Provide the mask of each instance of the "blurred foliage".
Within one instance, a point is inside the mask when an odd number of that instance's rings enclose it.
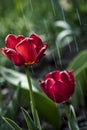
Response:
[[[56,21],[55,24],[56,28],[57,27],[63,28],[62,29],[58,35],[56,39],[56,44],[57,48],[62,48],[71,43],[71,41],[73,41],[77,34],[78,35],[79,34],[78,30],[74,30],[76,29],[73,30],[73,29],[68,23],[64,21]]]
[[[87,55],[87,50],[83,50],[85,51],[80,52],[74,59],[70,64],[67,69],[70,70],[74,70],[75,74],[75,92],[73,97],[72,100],[71,100],[75,107],[79,107],[79,105],[85,106],[84,105],[86,104],[85,99],[87,96],[87,79],[86,81],[87,75],[87,59],[86,61]]]
[[[87,8],[86,1],[78,0],[79,1],[74,0],[68,1],[70,0],[57,0],[45,0],[47,1],[39,0],[26,0],[26,3],[25,0],[10,0],[7,2],[4,0],[2,1],[0,0],[0,33],[2,37],[4,37],[9,33],[22,34],[26,36],[33,32],[37,32],[35,33],[46,35],[46,40],[51,40],[50,42],[52,43],[55,37],[58,30],[56,30],[54,26],[54,22],[59,20],[63,20],[67,22],[72,26],[78,27],[80,28],[79,24],[87,24],[82,22],[87,22],[85,16],[86,18],[87,12]]]
[[[10,128],[11,126],[12,130],[22,130],[14,121],[8,118],[4,117],[2,117],[3,119],[9,126]]]
[[[78,36],[81,40],[80,35],[83,31],[85,36],[86,33],[87,35],[87,18],[86,20],[87,12],[87,1],[83,0],[84,1],[80,0],[45,0],[47,1],[39,0],[26,0],[26,3],[25,0],[9,0],[8,2],[5,0],[0,0],[0,47],[4,47],[4,40],[7,34],[12,33],[18,35],[23,34],[21,35],[27,36],[33,32],[34,32],[40,35],[44,42],[46,42],[49,44],[49,48],[51,52],[51,49],[55,51],[57,44],[61,44],[62,42],[62,46],[64,46],[70,43],[75,40],[74,39],[73,36],[77,37]],[[0,64],[7,66],[11,66],[10,64],[8,65],[5,58],[2,58],[2,56],[0,53],[1,57],[1,62]],[[64,22],[66,23],[65,28],[66,28],[68,24],[70,27],[70,29],[64,29],[64,31],[63,33],[62,22]],[[55,26],[55,22],[61,22],[61,25],[57,26]],[[79,42],[81,41],[80,39],[78,43],[82,44]]]
[[[21,35],[27,36],[33,32],[39,34],[43,40],[43,41],[48,43],[49,45],[48,54],[55,53],[55,58],[57,54],[57,51],[59,51],[59,48],[64,49],[65,46],[71,43],[75,42],[76,36],[78,40],[78,44],[84,45],[82,43],[82,38],[86,37],[87,35],[87,0],[25,0],[7,0],[9,1],[4,0],[0,0],[0,48],[5,46],[4,42],[5,36],[11,33],[18,35],[23,34]],[[84,96],[87,96],[87,83],[86,79],[87,75],[87,65],[86,61],[87,55],[87,51],[84,51],[78,55],[72,62],[69,66],[68,68],[69,70],[73,69],[75,72],[76,85],[75,89],[75,93],[72,99],[71,100],[74,105],[74,106],[78,106],[80,104],[84,105]],[[40,115],[47,119],[52,124],[56,127],[57,127],[58,123],[58,115],[56,105],[43,95],[39,89],[37,89],[37,93],[35,90],[36,102]],[[12,70],[6,69],[2,69],[1,67],[0,72],[0,85],[2,85],[5,80],[13,86],[18,86],[19,81],[22,81],[22,85],[23,89],[22,88],[20,99],[21,97],[21,102],[26,100],[26,104],[30,103],[28,101],[27,103],[28,90],[26,87],[26,83],[25,83],[24,79],[25,75],[21,80],[22,73],[21,76],[16,72]],[[18,69],[8,60],[1,54],[0,55],[0,65],[3,66],[14,69]],[[15,106],[18,96],[15,100],[15,96],[14,94],[13,100],[8,106],[7,113],[6,117],[7,116],[11,114],[11,118],[15,113],[13,112],[15,107]],[[3,124],[0,126],[0,130],[8,129],[10,130],[2,121],[1,117],[0,118],[0,124]],[[1,111],[0,116],[5,116]],[[48,111],[48,115],[46,111],[46,109]],[[39,106],[38,103],[38,99],[39,101]],[[13,102],[15,103],[13,106]],[[44,106],[46,106],[45,110]],[[24,98],[25,95],[25,100]]]
[[[18,100],[19,90],[19,86],[15,91],[13,97],[12,98],[7,105],[7,106],[5,106],[6,104],[3,103],[3,99],[5,95],[1,93],[2,92],[0,88],[0,129],[1,130],[11,130],[9,126],[6,124],[5,123],[2,119],[2,116],[8,116],[10,118],[14,119],[15,116],[18,108],[17,106],[18,104]],[[2,84],[4,84],[4,81],[5,83],[6,85],[6,82],[4,80],[3,77],[1,78],[0,79],[2,79]],[[1,83],[0,86],[1,88]]]

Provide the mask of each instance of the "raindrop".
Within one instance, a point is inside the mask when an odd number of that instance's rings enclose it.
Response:
[[[31,10],[33,11],[33,5],[31,0],[30,1]]]
[[[70,52],[72,52],[72,49],[70,43],[69,45],[68,43]]]
[[[73,38],[75,42],[76,48],[77,53],[79,50],[77,41],[75,35]]]
[[[48,26],[46,20],[44,18],[43,22],[45,27],[45,31],[46,31],[48,35],[49,33]]]
[[[62,13],[64,21],[66,21],[65,14],[64,13],[64,9],[62,7]]]
[[[57,63],[54,53],[51,54],[55,64],[55,68],[57,69]]]
[[[30,66],[31,72],[34,76],[35,73],[34,72],[33,66]]]
[[[23,8],[22,10],[22,15],[26,29],[28,28],[30,31],[31,33],[32,29],[31,31],[31,26],[29,22],[28,21],[28,25],[27,26],[27,21],[26,14],[24,14]]]
[[[57,51],[59,59],[59,62],[62,68],[62,63],[60,51],[58,46],[56,42]]]
[[[54,5],[53,0],[51,0],[51,3],[54,15],[56,15],[55,9]]]
[[[80,79],[78,82],[79,91],[81,96],[81,103],[84,107],[85,102],[84,101],[84,96],[81,84]]]
[[[27,22],[25,14],[23,12],[23,17],[25,25],[26,29],[27,28]],[[29,26],[29,23],[28,25]],[[31,27],[29,27],[29,28],[30,28]]]
[[[59,48],[58,47],[58,50],[59,62],[62,67],[62,63],[61,56]]]
[[[81,20],[80,15],[78,9],[76,9],[76,13],[80,24],[81,26]]]

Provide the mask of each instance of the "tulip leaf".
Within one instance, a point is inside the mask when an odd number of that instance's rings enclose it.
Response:
[[[14,121],[8,118],[4,117],[2,117],[5,122],[14,130],[22,130]]]
[[[57,104],[56,104],[51,100],[44,94],[42,92],[39,88],[38,90],[35,84],[35,86],[33,85],[34,99],[35,97],[36,108],[40,117],[41,117],[47,121],[57,129],[60,129],[60,118]],[[5,67],[0,66],[0,72],[3,78],[14,86],[15,89],[15,85],[17,88],[20,81],[21,83],[21,88],[19,96],[19,100],[20,104],[23,103],[24,103],[29,106],[30,106],[30,101],[28,100],[29,98],[29,90],[27,80],[26,75],[23,74],[13,70],[5,68]],[[33,83],[33,79],[32,82]]]
[[[22,110],[22,112],[26,121],[28,128],[28,130],[39,130],[38,127],[37,129],[33,121],[27,111],[23,108],[21,108]]]
[[[68,70],[74,69],[75,72],[78,71],[79,68],[82,67],[86,62],[87,64],[87,59],[86,61],[87,57],[87,50],[83,50],[85,51],[80,52],[73,60],[68,67]]]
[[[42,130],[39,117],[37,110],[36,109],[36,113],[37,123],[39,130]]]
[[[70,130],[79,130],[79,129],[76,117],[75,111],[73,106],[71,105],[67,105],[65,102],[64,105],[65,110],[68,120],[68,125]]]
[[[9,125],[4,122],[2,118],[2,116],[7,116],[5,117],[9,116],[8,117],[13,119],[16,113],[18,108],[17,109],[18,103],[18,98],[17,100],[19,93],[19,91],[20,87],[18,87],[14,93],[14,94],[11,101],[8,103],[7,107],[4,108],[2,103],[2,107],[1,108],[3,109],[0,109],[0,130],[12,130],[11,126],[10,128]]]
[[[71,70],[73,69],[75,73],[75,80],[76,84],[75,87],[75,92],[73,96],[71,102],[72,100],[73,105],[77,106],[80,105],[84,105],[84,96],[87,96],[87,59],[86,61],[87,57],[87,51],[86,50],[81,52],[74,58],[74,59],[68,67],[68,68],[66,69]]]
[[[61,48],[65,46],[70,43],[73,39],[74,33],[74,31],[70,29],[66,29],[66,30],[61,31],[58,35],[56,39],[56,44],[58,48]]]
[[[6,110],[5,109],[4,116],[14,117],[17,111],[18,100],[18,96],[20,91],[20,82],[18,85],[18,88],[16,89],[12,99],[9,103]]]
[[[57,21],[53,24],[57,27],[60,27],[64,29],[71,29],[70,25],[66,22],[61,20]]]

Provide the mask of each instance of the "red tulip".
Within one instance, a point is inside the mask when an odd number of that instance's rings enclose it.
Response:
[[[40,39],[38,35],[34,34],[30,35],[30,36],[25,38],[25,37],[20,35],[18,36],[11,34],[10,34],[6,37],[5,41],[6,47],[1,49],[1,52],[16,65],[19,66],[23,65],[27,65],[27,64],[31,65],[40,61],[43,56],[45,55],[44,52],[46,50],[47,46],[47,44],[43,44],[41,39]]]
[[[40,82],[40,86],[46,95],[54,101],[58,103],[61,103],[66,101],[71,97],[74,92],[74,75],[73,71],[60,71],[62,72],[58,71],[55,71],[51,72],[45,76],[45,80],[43,81],[38,81]]]

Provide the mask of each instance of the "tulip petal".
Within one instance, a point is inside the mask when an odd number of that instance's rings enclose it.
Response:
[[[69,90],[71,90],[69,92],[71,95],[74,91],[74,74],[71,70],[71,73],[70,71],[66,72],[68,71],[65,71],[61,72],[60,76],[61,74],[61,80],[67,85]]]
[[[36,49],[37,53],[40,51],[43,46],[42,40],[41,40],[39,36],[35,34],[31,34],[29,38],[33,38],[34,41],[33,42]]]
[[[8,37],[5,38],[6,47],[9,48],[15,49],[15,47],[17,44],[19,42],[24,39],[24,37],[20,35],[21,36],[12,35],[14,34],[10,34],[6,36]]]
[[[73,84],[74,82],[74,72],[72,71],[67,72],[69,73],[70,78]]]
[[[4,48],[2,49],[1,50],[1,51],[6,57],[12,61],[15,65],[20,66],[24,64],[24,60],[20,54],[18,54],[15,50],[8,48]]]
[[[48,46],[47,44],[44,44],[40,51],[39,52],[36,59],[36,63],[37,61],[38,63],[45,54],[44,53]]]
[[[54,82],[56,83],[52,86],[54,87],[51,87],[49,92],[50,94],[50,98],[56,102],[59,103],[66,102],[64,101],[68,100],[71,95],[69,92],[69,90],[67,86],[62,82],[60,81],[56,81],[58,82]]]
[[[47,87],[50,88],[52,86],[54,86],[52,85],[56,82],[51,78],[50,78],[46,80]]]
[[[48,94],[48,90],[46,85],[44,81],[40,81],[39,79],[39,83],[41,88],[44,92],[47,96]]]
[[[52,74],[54,80],[56,81],[60,80],[60,71],[54,71]]]
[[[48,97],[50,97],[50,91],[49,91],[52,86],[53,86],[55,82],[52,78],[48,78],[50,79],[45,80],[45,84],[47,87],[48,94],[47,92]]]
[[[63,94],[60,93],[59,88],[59,84],[54,84],[54,86],[49,89],[49,97],[54,101],[58,103],[62,102]]]
[[[12,34],[11,34],[7,35],[7,37],[5,39],[6,46],[7,48],[11,48],[14,49],[17,43],[17,36]]]
[[[17,38],[17,43],[18,43],[24,39],[25,39],[25,37],[21,35],[18,35]]]
[[[37,55],[35,48],[34,49],[33,39],[29,38],[26,38],[23,40],[18,44],[17,43],[16,50],[24,59],[25,61],[25,64],[31,64],[35,63]]]
[[[61,73],[60,71],[61,80],[68,85],[70,85],[70,81],[71,83],[69,73],[66,71],[62,71]]]
[[[45,76],[45,80],[50,79],[48,78],[53,78],[52,72],[51,72],[46,75]]]
[[[7,48],[6,47],[1,49],[0,48],[0,52],[3,52],[1,53],[9,59],[11,58],[9,56],[6,52]]]
[[[56,81],[60,79],[60,72],[58,71],[54,71],[49,73],[45,76],[45,79],[52,78]]]

